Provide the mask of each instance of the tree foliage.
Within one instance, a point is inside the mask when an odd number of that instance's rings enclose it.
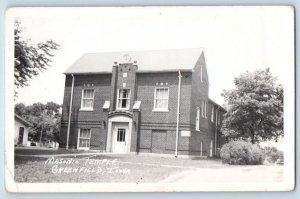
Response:
[[[61,116],[60,110],[61,106],[53,102],[48,102],[45,104],[39,103],[35,103],[31,105],[27,106],[26,107],[23,103],[19,103],[15,105],[15,113],[27,120],[33,124],[33,127],[30,129],[29,134],[32,139],[36,141],[43,141],[47,140],[54,141],[58,141],[60,128]]]
[[[226,91],[223,91],[222,96],[224,97],[228,107],[228,110],[224,117],[222,128],[223,135],[228,138],[239,138],[250,139],[253,144],[264,140],[277,139],[279,136],[283,136],[283,89],[282,85],[277,85],[276,80],[272,75],[269,68],[263,70],[257,70],[252,73],[248,71],[245,73],[234,79],[235,89]]]
[[[29,85],[28,84],[28,80],[38,75],[41,71],[45,70],[49,65],[50,67],[51,60],[54,55],[52,53],[53,50],[59,50],[59,45],[52,40],[48,40],[45,42],[39,43],[36,45],[31,44],[29,40],[25,40],[22,36],[24,29],[19,21],[15,21],[14,38],[14,48],[15,46],[14,55],[14,83],[17,88]]]

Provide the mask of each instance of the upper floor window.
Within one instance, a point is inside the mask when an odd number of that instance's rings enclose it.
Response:
[[[202,105],[200,106],[202,106],[201,109],[201,113],[202,117],[208,118],[207,117],[207,105],[205,101],[202,101]]]
[[[88,150],[90,147],[90,141],[91,133],[91,129],[79,129],[78,136],[77,148],[79,149],[83,149]]]
[[[211,122],[214,122],[214,105],[212,105],[212,109],[210,110],[212,110],[211,115]]]
[[[94,90],[92,89],[83,89],[82,92],[81,109],[82,110],[93,110],[94,98]]]
[[[154,104],[154,110],[157,111],[168,111],[168,107],[169,93],[169,88],[157,88],[155,89]]]
[[[122,109],[129,110],[130,102],[130,89],[119,89],[117,100],[117,109]]]
[[[207,117],[207,103],[205,101],[205,108],[204,112],[205,114],[204,113],[206,119]]]
[[[196,121],[195,128],[197,131],[200,131],[200,109],[201,108],[197,107],[196,117]]]
[[[200,70],[200,74],[201,82],[203,82],[203,67],[201,65]]]

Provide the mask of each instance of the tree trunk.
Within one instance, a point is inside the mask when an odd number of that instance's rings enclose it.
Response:
[[[253,131],[251,131],[251,136],[252,134],[251,140],[252,144],[255,144],[255,132]]]

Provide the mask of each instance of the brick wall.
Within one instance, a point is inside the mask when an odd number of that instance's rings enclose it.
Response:
[[[78,128],[91,128],[91,149],[105,149],[106,139],[106,135],[105,131],[102,126],[108,121],[104,114],[102,108],[105,101],[110,99],[111,74],[96,74],[92,75],[74,75],[75,77],[73,96],[72,114],[71,121],[71,125],[69,139],[69,148],[77,148]],[[62,110],[62,117],[60,139],[60,147],[65,147],[66,145],[67,130],[69,110],[71,93],[72,79],[71,75],[66,75],[64,99]],[[81,106],[82,90],[86,88],[90,88],[94,89],[94,100],[93,111],[84,111],[80,110]]]
[[[141,101],[141,124],[139,144],[140,148],[139,151],[142,152],[161,153],[174,154],[175,150],[176,134],[177,111],[178,95],[178,72],[168,72],[164,73],[137,73],[137,100]],[[180,108],[179,137],[178,148],[179,154],[187,154],[189,147],[189,141],[188,137],[180,137],[180,130],[190,130],[190,105],[192,76],[192,72],[183,72],[181,82]],[[154,105],[155,88],[159,88],[160,87],[169,87],[169,95],[168,112],[157,112],[153,111]],[[159,144],[166,143],[162,146]]]
[[[209,147],[210,141],[213,137],[214,134],[211,128],[210,121],[211,107],[209,104],[209,97],[208,99],[209,91],[209,86],[208,77],[205,60],[203,52],[197,62],[194,68],[192,79],[191,103],[190,112],[191,124],[192,128],[191,131],[191,135],[189,145],[189,151],[190,155],[196,154],[200,154],[200,150],[201,142],[202,140],[202,149],[203,155],[207,155],[209,152]],[[197,107],[201,108],[200,109],[200,131],[195,131],[196,123]],[[202,113],[202,104],[203,100],[207,105],[207,117],[203,117],[201,111]],[[201,71],[202,73],[202,82],[201,79]]]
[[[178,94],[178,72],[171,72],[167,73],[137,73],[137,100],[141,101],[141,126],[145,123],[153,123],[157,124],[166,123],[176,125],[177,106]],[[181,88],[180,123],[184,124],[188,124],[190,120],[190,116],[189,112],[190,108],[191,88],[191,73],[182,73]],[[154,99],[155,89],[161,87],[169,87],[169,95],[168,112],[157,112],[153,111],[154,105]]]

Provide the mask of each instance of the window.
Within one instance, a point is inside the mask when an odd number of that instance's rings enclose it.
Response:
[[[82,110],[93,110],[94,96],[94,90],[92,89],[83,89],[82,94],[81,109]]]
[[[204,117],[204,101],[202,101],[201,104],[201,116]]]
[[[195,127],[197,131],[200,131],[200,109],[201,108],[197,107],[196,120],[196,125],[195,126],[197,127]]]
[[[125,128],[118,128],[117,137],[117,142],[125,142],[126,130]]]
[[[211,115],[211,122],[214,122],[214,105],[212,105],[212,109],[210,110],[212,110]]]
[[[127,109],[128,111],[130,104],[130,90],[128,89],[119,89],[118,97],[117,102],[117,108],[120,109]]]
[[[205,101],[202,101],[201,108],[201,115],[202,117],[207,118],[207,105]]]
[[[123,74],[123,78],[126,78],[127,77],[127,73],[124,72]]]
[[[219,111],[218,118],[218,122],[217,120],[219,126],[220,124],[221,126],[221,120],[220,113]]]
[[[203,67],[201,65],[200,72],[201,82],[203,82]]]
[[[203,156],[203,141],[201,141],[200,144],[200,156]]]
[[[90,146],[90,144],[91,130],[89,129],[79,129],[78,140],[77,148],[79,149],[83,149],[88,150]]]
[[[204,102],[204,115],[206,119],[207,117],[207,104],[208,103]]]
[[[169,89],[167,88],[157,88],[155,89],[154,106],[154,110],[157,111],[168,111],[168,105],[169,93]]]

